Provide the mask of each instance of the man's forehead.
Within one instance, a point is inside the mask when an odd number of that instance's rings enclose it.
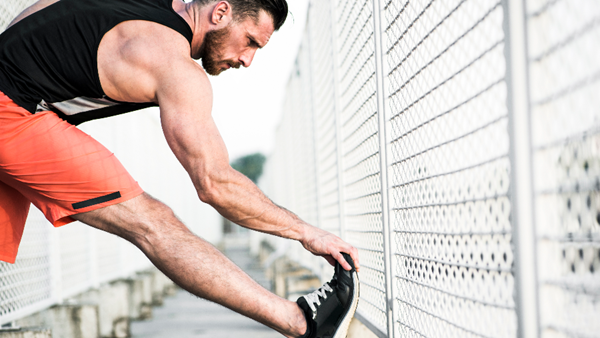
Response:
[[[264,47],[268,42],[270,38],[274,31],[274,27],[273,20],[269,14],[263,10],[261,10],[258,17],[258,20],[253,20],[252,18],[248,18],[242,22],[240,26],[248,36],[250,38],[254,40],[258,44],[260,48]]]

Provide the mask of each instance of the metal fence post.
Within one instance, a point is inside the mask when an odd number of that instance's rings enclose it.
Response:
[[[322,214],[321,212],[319,176],[320,170],[319,171],[318,150],[318,136],[317,138],[318,125],[316,116],[315,99],[315,86],[311,85],[310,91],[311,95],[310,106],[310,112],[312,120],[312,124],[313,154],[315,182],[316,208],[316,218],[319,227],[322,227]],[[307,44],[309,59],[308,65],[309,67],[308,71],[309,83],[314,84],[312,61],[313,51],[311,38],[311,20],[308,16],[307,21],[306,30],[310,39]],[[310,13],[310,7],[313,5],[311,0],[308,5],[308,13]]]
[[[341,121],[341,109],[339,87],[339,68],[337,60],[337,41],[336,36],[337,32],[335,24],[336,13],[334,0],[330,0],[331,10],[331,17],[332,43],[334,54],[332,58],[333,63],[332,64],[334,80],[334,96],[335,118],[336,151],[338,190],[339,216],[339,234],[342,239],[346,240],[345,231],[345,212],[343,188],[344,183],[343,178],[343,170],[342,137],[341,132],[342,128]]]
[[[384,62],[384,50],[382,38],[381,5],[379,0],[373,0],[374,33],[375,39],[375,55],[377,86],[377,109],[379,122],[380,168],[382,220],[385,268],[386,295],[387,325],[388,337],[394,338],[395,333],[394,324],[395,322],[393,276],[391,238],[392,234],[390,226],[388,196],[389,188],[388,175],[388,143],[386,129],[386,107]]]
[[[532,152],[531,130],[528,76],[525,5],[523,0],[504,0],[503,5],[504,10],[505,52],[507,68],[506,80],[508,89],[507,100],[509,123],[511,174],[511,186],[510,190],[515,258],[514,272],[515,276],[515,301],[518,319],[518,337],[539,337],[538,297],[536,263],[536,248],[533,203]]]

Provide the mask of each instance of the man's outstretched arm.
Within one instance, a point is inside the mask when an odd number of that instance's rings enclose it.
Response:
[[[344,268],[350,270],[350,266],[344,259],[340,252],[349,253],[358,267],[358,255],[356,249],[333,234],[312,226],[308,224],[289,211],[276,205],[262,193],[253,182],[230,166],[227,150],[211,115],[212,103],[212,90],[207,77],[202,69],[198,66],[193,71],[187,70],[187,77],[179,82],[168,85],[169,81],[161,82],[157,96],[161,111],[162,126],[169,145],[192,179],[201,200],[211,205],[225,217],[234,222],[248,228],[282,237],[298,240],[309,252],[325,257],[332,265],[336,259]]]
[[[130,102],[144,102],[153,101],[159,104],[161,111],[161,122],[166,139],[173,152],[189,174],[201,200],[211,205],[225,217],[245,227],[271,234],[300,241],[306,249],[315,254],[323,256],[332,264],[334,259],[340,262],[344,268],[351,269],[340,252],[349,253],[358,267],[357,250],[334,235],[305,223],[292,213],[275,205],[247,178],[230,166],[227,150],[211,115],[212,105],[212,89],[205,71],[190,58],[190,46],[188,41],[178,33],[161,25],[144,22],[126,22],[119,25],[104,36],[98,51],[99,76],[104,92],[114,100]]]

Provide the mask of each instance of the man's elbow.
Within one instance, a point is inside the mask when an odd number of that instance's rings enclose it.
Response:
[[[199,183],[198,181],[195,185],[199,199],[203,202],[212,205],[212,203],[216,198],[217,191],[215,191],[214,184],[207,179],[201,179]]]
[[[224,197],[226,193],[224,190],[226,186],[222,180],[214,177],[215,176],[207,176],[199,179],[195,182],[195,187],[197,191],[199,198],[202,202],[206,203],[212,206],[219,206],[223,203]]]

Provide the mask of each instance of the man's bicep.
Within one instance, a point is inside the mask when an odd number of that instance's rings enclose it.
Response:
[[[212,105],[212,90],[205,74],[201,74],[193,77],[188,73],[189,77],[176,85],[168,86],[162,91],[159,87],[158,97],[161,110],[161,124],[168,143],[176,156],[195,182],[220,167],[228,165],[228,154],[222,138],[211,115]]]
[[[219,132],[212,118],[202,119],[190,118],[188,114],[184,114],[178,115],[178,122],[170,118],[166,118],[161,113],[161,121],[163,130],[168,143],[170,147],[178,159],[191,176],[204,176],[210,173],[214,169],[228,164],[228,156],[226,148]]]

